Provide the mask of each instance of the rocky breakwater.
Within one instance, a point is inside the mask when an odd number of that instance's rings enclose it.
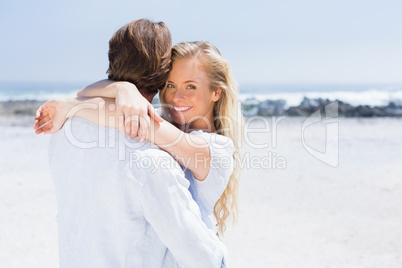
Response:
[[[268,100],[262,101],[252,98],[242,102],[242,107],[243,113],[246,117],[255,116],[308,116],[319,110],[324,111],[326,106],[333,102],[335,102],[327,99],[314,99],[304,98],[298,106],[287,107],[285,100]],[[374,106],[364,105],[354,106],[344,102],[337,100],[338,106],[338,115],[344,117],[402,117],[402,102],[391,102],[385,106]],[[14,118],[34,116],[38,107],[44,103],[44,101],[30,100],[24,100],[20,101],[6,101],[0,102],[0,117],[10,117]]]
[[[21,101],[6,101],[0,102],[0,116],[8,117],[9,116],[14,117],[23,116],[21,117],[28,116],[34,116],[36,111],[44,102],[45,101],[27,100],[23,100]]]
[[[319,110],[323,112],[326,106],[334,102],[328,99],[320,99],[322,98],[314,99],[304,98],[298,106],[286,107],[286,101],[282,100],[266,100],[261,102],[256,99],[252,98],[244,101],[242,104],[243,113],[246,117],[251,116],[300,116],[308,116]],[[373,107],[368,105],[364,105],[354,106],[338,100],[334,100],[338,103],[338,115],[344,117],[402,117],[402,103],[392,102],[385,106],[377,106]]]

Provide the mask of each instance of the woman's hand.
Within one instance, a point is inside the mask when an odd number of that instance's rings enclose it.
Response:
[[[75,99],[60,99],[58,100],[52,100],[47,102],[40,106],[36,112],[36,116],[34,121],[34,125],[35,133],[38,134],[44,133],[45,134],[52,134],[59,130],[64,124],[67,118],[68,111],[69,111]]]
[[[119,128],[122,132],[133,137],[139,136],[141,141],[145,140],[148,134],[151,120],[153,120],[157,123],[164,121],[156,112],[152,105],[148,101],[139,91],[133,83],[122,81],[101,80],[84,88],[77,93],[77,97],[93,97],[97,96],[111,98],[115,98],[116,110],[118,116]]]
[[[117,90],[116,101],[116,111],[118,116],[119,124],[119,128],[122,132],[127,134],[134,138],[134,137],[139,136],[140,141],[144,141],[147,137],[151,122],[153,120],[158,123],[164,121],[157,113],[154,108],[145,97],[143,97],[137,89],[126,87],[121,87]]]

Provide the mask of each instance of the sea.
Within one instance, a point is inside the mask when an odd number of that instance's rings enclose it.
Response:
[[[254,99],[258,101],[271,100],[284,100],[287,106],[296,106],[300,104],[304,97],[312,99],[319,98],[333,100],[339,100],[354,105],[385,106],[392,102],[402,105],[402,84],[240,84],[240,100]],[[90,83],[74,82],[63,83],[35,82],[30,83],[26,82],[0,82],[0,101],[25,100],[35,100],[44,101],[52,99],[76,96],[76,92]]]

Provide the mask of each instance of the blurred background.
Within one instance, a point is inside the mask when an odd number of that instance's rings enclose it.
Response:
[[[244,144],[251,156],[270,159],[272,166],[257,168],[245,165],[240,190],[240,216],[238,224],[229,230],[225,240],[229,249],[232,267],[401,267],[402,263],[401,199],[402,99],[402,2],[397,0],[372,1],[354,0],[321,1],[317,0],[249,1],[242,2],[224,1],[85,1],[1,0],[0,5],[0,151],[0,267],[57,267],[57,234],[55,197],[47,161],[47,146],[50,136],[35,136],[32,131],[34,110],[44,101],[53,98],[72,96],[85,85],[106,78],[108,41],[112,34],[124,24],[139,18],[165,22],[171,30],[174,44],[183,41],[208,40],[217,46],[225,58],[229,60],[238,83],[244,112],[248,119],[249,138],[254,144]],[[306,118],[321,108],[323,119],[325,107],[335,101],[339,107],[337,116],[331,121],[337,128],[327,128],[328,122],[318,120],[313,127],[307,128]],[[324,154],[330,147],[335,148],[337,164],[332,166],[313,156],[306,146]],[[330,131],[336,142],[327,142]],[[269,144],[260,150],[255,144]],[[275,123],[278,116],[284,116],[280,123]],[[286,166],[274,165],[282,160]]]

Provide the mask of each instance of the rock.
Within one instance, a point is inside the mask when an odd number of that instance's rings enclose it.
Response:
[[[242,102],[242,105],[245,106],[258,106],[260,103],[260,101],[255,98],[247,98],[246,100]]]
[[[356,107],[355,114],[355,116],[367,117],[371,117],[373,116],[373,112],[371,108],[367,105],[361,106],[363,105],[358,105],[360,106]]]
[[[386,108],[385,111],[389,116],[402,116],[402,108],[394,108],[392,109]]]
[[[347,103],[345,103],[341,101],[337,100],[338,102],[338,112],[339,116],[350,117],[351,117],[355,116],[356,112],[356,107],[353,106]]]
[[[397,104],[395,103],[397,102],[392,101],[390,102],[389,103],[389,104],[385,107],[389,109],[402,108]]]
[[[307,116],[306,112],[301,109],[298,107],[289,107],[289,108],[286,112],[287,115],[290,116]]]
[[[396,101],[391,101],[385,108],[385,112],[390,116],[402,116],[402,104],[400,103],[394,102]]]
[[[244,116],[249,117],[254,116],[258,114],[260,101],[254,98],[249,98],[242,102],[242,111]]]
[[[41,101],[27,100],[25,101],[12,101],[0,102],[0,115],[5,116],[10,116],[14,115],[21,116],[26,116],[26,115],[30,116],[34,116],[36,111],[39,107],[39,106],[45,102]]]
[[[259,108],[258,113],[258,115],[263,116],[276,116],[283,115],[285,112],[286,101],[282,100],[267,100],[265,101],[260,103],[258,107]]]
[[[355,112],[355,116],[360,117],[370,117],[379,116],[383,116],[386,115],[382,113],[381,110],[375,107],[373,108],[367,105],[359,105],[358,107],[357,105]]]
[[[306,109],[304,108],[310,108],[319,107],[319,102],[318,100],[310,99],[306,97],[305,96],[299,106],[299,108],[304,109],[302,108]]]
[[[286,102],[283,100],[267,100],[259,103],[258,105],[258,115],[263,116],[274,116],[278,115],[299,116],[304,117],[309,116],[318,111],[320,111],[321,115],[325,117],[325,113],[328,109],[326,106],[334,102],[328,99],[324,99],[320,98],[316,99],[310,99],[305,97],[298,106],[290,107],[286,110],[285,108]],[[371,117],[402,116],[402,103],[396,102],[390,102],[387,106],[373,107],[366,105],[360,105],[356,107],[338,100],[334,100],[338,103],[338,116],[349,117]],[[247,111],[250,117],[257,114],[255,109],[258,101],[254,99],[248,99],[242,107],[248,107]],[[330,111],[330,114],[336,114],[336,111]]]
[[[319,110],[323,115],[325,112],[325,106],[331,103],[332,101],[325,99],[320,98],[316,99],[310,99],[306,97],[305,96],[299,106],[295,107],[290,107],[286,112],[287,115],[292,116],[309,116],[318,111]]]

